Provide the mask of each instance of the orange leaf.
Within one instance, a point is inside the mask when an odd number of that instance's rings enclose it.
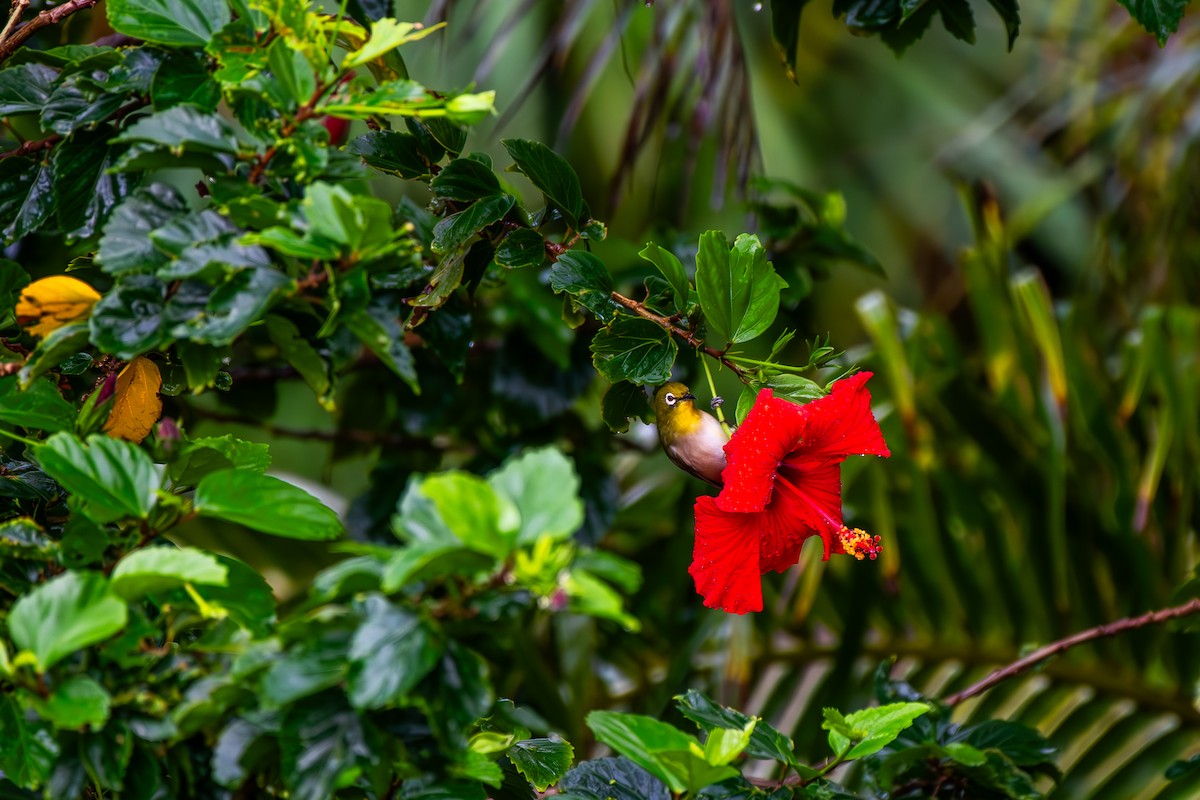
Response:
[[[113,406],[103,430],[111,436],[140,443],[148,434],[162,414],[163,404],[159,394],[162,384],[161,374],[158,367],[149,359],[139,356],[127,365],[118,375]]]
[[[92,306],[102,297],[89,285],[73,277],[60,275],[37,280],[25,287],[21,294],[15,310],[18,323],[34,336],[41,337],[68,323],[89,316]]]

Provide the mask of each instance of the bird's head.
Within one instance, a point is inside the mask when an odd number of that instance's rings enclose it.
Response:
[[[695,397],[685,384],[675,382],[671,382],[661,386],[655,393],[654,404],[656,423],[662,433],[675,435],[688,433],[699,424],[699,412],[694,406]]]

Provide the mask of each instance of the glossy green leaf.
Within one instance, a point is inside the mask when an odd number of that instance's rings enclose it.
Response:
[[[32,652],[36,657],[39,670],[45,671],[63,659],[82,649],[110,638],[125,627],[128,611],[124,602],[113,594],[106,578],[101,573],[68,571],[40,585],[16,600],[8,617],[7,626],[14,643],[20,648]]]
[[[35,457],[43,470],[77,498],[88,517],[100,523],[127,518],[146,518],[154,506],[156,493],[160,485],[160,477],[148,455],[138,446],[100,434],[89,436],[86,444],[71,433],[55,433],[36,448]]]
[[[943,26],[955,38],[971,44],[975,43],[975,22],[973,12],[968,0],[940,0],[937,4]]]
[[[605,757],[582,762],[568,772],[557,788],[568,793],[570,798],[581,798],[585,800],[670,800],[671,794],[666,785],[636,763],[624,757]]]
[[[432,180],[430,184],[435,196],[458,202],[470,202],[502,193],[501,184],[492,170],[476,158],[464,157],[452,160],[442,168]]]
[[[1118,0],[1129,12],[1132,17],[1148,32],[1155,36],[1160,46],[1164,45],[1171,34],[1177,32],[1189,0]]]
[[[718,727],[710,730],[704,746],[704,758],[711,766],[721,766],[728,765],[746,749],[756,725],[757,719],[751,719],[740,729]]]
[[[116,162],[116,151],[107,144],[112,132],[104,126],[96,131],[79,131],[54,148],[50,162],[56,213],[59,226],[72,239],[91,236],[135,185],[135,181],[125,174],[111,174],[107,172]]]
[[[316,92],[316,76],[312,66],[302,51],[297,49],[284,37],[275,40],[267,50],[268,63],[273,77],[281,83],[292,101],[290,107],[295,108],[308,102]]]
[[[167,256],[154,246],[148,235],[187,209],[177,191],[165,184],[155,183],[136,191],[124,200],[114,211],[103,229],[96,260],[107,273],[116,275],[127,272],[153,271],[167,263]]]
[[[231,15],[228,3],[223,0],[108,0],[106,6],[109,24],[117,31],[138,39],[161,44],[179,46],[204,46],[215,33],[231,21]]]
[[[719,729],[743,730],[754,719],[733,709],[718,704],[697,690],[689,689],[685,694],[675,696],[676,706],[683,715],[707,731]],[[791,740],[761,719],[752,729],[745,751],[753,758],[768,759],[792,765],[798,765]]]
[[[336,539],[343,535],[343,529],[336,513],[303,489],[275,477],[234,469],[209,473],[197,485],[194,503],[199,514],[241,524],[252,529],[289,538],[313,540]]]
[[[653,415],[644,388],[627,381],[622,381],[611,385],[603,397],[601,410],[602,418],[611,431],[615,433],[623,433],[629,430],[631,419],[638,419],[644,422],[652,421]]]
[[[284,706],[318,693],[343,681],[348,669],[347,653],[348,639],[341,631],[305,643],[283,654],[273,661],[262,677],[261,690],[268,706]]]
[[[501,467],[488,475],[487,482],[495,491],[509,500],[520,515],[520,524],[517,534],[517,545],[522,546],[532,545],[542,536],[557,540],[568,538],[583,524],[584,514],[583,504],[579,499],[580,480],[573,463],[555,447],[526,450],[527,451],[506,461]]]
[[[839,754],[849,749],[846,758],[857,759],[877,752],[889,744],[916,719],[930,710],[930,706],[924,703],[895,703],[877,707],[864,709],[845,716],[843,720],[831,719],[827,714],[834,709],[826,709],[827,717],[823,727],[829,729],[829,745],[834,752]],[[852,739],[856,744],[850,748]]]
[[[550,269],[550,286],[556,292],[567,292],[579,303],[603,321],[611,321],[616,317],[617,306],[612,299],[612,280],[606,266],[597,256],[585,251],[570,251],[560,255]]]
[[[359,713],[345,705],[345,700],[329,692],[290,707],[284,713],[279,741],[281,769],[291,800],[328,800],[337,794],[337,790],[374,763],[385,745],[375,740]]]
[[[12,157],[0,161],[0,223],[3,227],[2,233],[5,241],[14,242],[39,229],[48,221],[53,212],[52,172],[49,166],[26,158]]]
[[[121,559],[111,573],[110,580],[113,592],[127,600],[137,599],[147,594],[160,592],[186,584],[226,585],[228,570],[213,555],[195,548],[155,547],[135,550]]]
[[[333,410],[332,386],[328,366],[325,361],[308,340],[300,335],[299,329],[287,318],[277,315],[268,315],[266,319],[266,328],[271,339],[280,350],[281,355],[292,365],[317,396],[319,402],[328,410]]]
[[[272,588],[259,572],[239,560],[223,555],[217,555],[216,559],[226,570],[226,581],[224,585],[208,584],[198,584],[193,588],[210,606],[223,610],[229,618],[261,639],[267,636],[275,620],[276,601]]]
[[[352,705],[360,709],[375,709],[400,704],[441,659],[442,647],[430,625],[416,614],[391,604],[380,596],[371,596],[363,603],[364,619],[352,638],[349,652],[350,670],[347,680],[348,696]]]
[[[127,360],[157,348],[165,341],[164,320],[166,287],[161,280],[151,276],[138,275],[129,277],[105,295],[93,307],[88,325],[92,342],[101,350]]]
[[[583,198],[578,176],[568,162],[544,144],[522,139],[506,139],[502,142],[518,169],[542,192],[548,202],[560,210],[568,223],[575,229],[587,218],[588,210]]]
[[[672,288],[675,307],[677,311],[683,311],[687,309],[691,286],[685,268],[678,258],[671,252],[653,243],[649,243],[639,252],[639,256],[653,264],[660,272],[668,282]]]
[[[279,297],[287,293],[296,284],[287,275],[273,268],[249,268],[235,271],[221,284],[210,290],[206,284],[196,281],[187,281],[180,285],[168,303],[165,313],[167,332],[173,337],[206,344],[221,345],[229,344],[247,328],[260,319]]]
[[[349,152],[359,155],[366,164],[378,170],[406,179],[420,178],[429,175],[431,171],[429,163],[422,154],[419,140],[412,134],[389,130],[370,131],[351,141],[345,149]]]
[[[499,194],[490,196],[473,203],[465,209],[441,220],[435,227],[431,249],[436,253],[448,253],[457,249],[485,228],[503,219],[516,202],[511,195]]]
[[[112,699],[108,692],[92,678],[82,675],[74,675],[58,685],[47,698],[35,702],[34,706],[39,716],[53,724],[56,728],[78,729],[89,726],[95,729],[102,728],[109,717]]]
[[[571,766],[574,756],[574,750],[570,743],[560,738],[536,738],[518,742],[506,750],[505,754],[521,774],[540,792],[545,791],[549,786],[558,782]]]
[[[66,136],[74,131],[97,125],[114,115],[126,100],[122,93],[111,93],[95,88],[83,75],[70,75],[58,84],[42,108],[40,122],[42,127],[62,136]]]
[[[207,113],[214,112],[221,98],[219,84],[211,77],[203,52],[179,49],[170,51],[155,74],[150,89],[153,108],[160,111],[182,104],[190,104]]]
[[[545,239],[539,234],[531,229],[519,228],[510,232],[497,247],[494,257],[496,264],[509,269],[540,266],[546,261]]]
[[[54,432],[70,429],[73,425],[76,413],[75,408],[62,397],[54,383],[45,379],[34,380],[22,391],[16,376],[0,378],[0,421],[32,429]]]
[[[34,63],[28,63],[0,70],[0,116],[13,116],[23,114],[40,113],[51,93],[53,83],[59,72],[49,67]]]
[[[207,113],[194,106],[185,104],[175,106],[142,118],[124,130],[113,142],[144,143],[168,149],[171,153],[178,154],[184,151],[211,154],[237,154],[240,145],[233,129],[221,116],[211,113]]]
[[[676,343],[662,327],[648,320],[621,315],[607,327],[597,333],[591,344],[594,366],[601,375],[613,383],[627,381],[638,385],[663,383],[669,380],[678,349]]]
[[[701,235],[697,259],[696,285],[701,307],[710,332],[723,342],[737,343],[747,341],[765,332],[774,320],[779,308],[781,281],[766,258],[766,252],[755,236],[746,234],[739,235],[731,251],[723,234],[718,231],[710,231]]]
[[[645,769],[662,781],[674,792],[694,791],[737,775],[737,770],[727,766],[712,766],[703,759],[703,751],[696,739],[668,724],[646,716],[603,711],[593,711],[587,715],[586,721],[598,740]]]
[[[345,327],[384,362],[393,372],[405,381],[414,392],[419,394],[420,388],[412,353],[404,342],[404,329],[398,318],[383,303],[373,303],[368,308],[354,313],[343,320]]]
[[[1021,20],[1017,0],[987,0],[1000,17],[1005,27],[1007,38],[1008,50],[1012,51],[1015,41],[1019,34]]]
[[[21,787],[33,789],[42,787],[50,776],[59,754],[59,748],[52,733],[42,724],[30,721],[12,693],[0,694],[0,730],[5,732],[0,738],[0,769],[9,780]]]

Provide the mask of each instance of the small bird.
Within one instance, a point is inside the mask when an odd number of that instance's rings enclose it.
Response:
[[[729,438],[724,428],[714,416],[695,407],[695,397],[683,383],[672,382],[663,385],[655,392],[654,405],[659,438],[668,457],[681,469],[715,486],[722,486],[721,474],[726,465],[726,458],[723,448]]]

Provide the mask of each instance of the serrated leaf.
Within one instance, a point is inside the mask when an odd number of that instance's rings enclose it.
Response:
[[[628,431],[631,419],[638,419],[644,422],[650,422],[653,416],[645,391],[642,387],[626,381],[621,381],[610,386],[603,397],[601,413],[603,420],[613,433],[622,433]]]
[[[89,329],[92,342],[102,351],[126,359],[133,359],[143,353],[157,348],[164,342],[166,335],[163,329],[164,321],[166,285],[156,277],[144,275],[135,275],[128,278],[111,290],[96,304],[89,319]]]
[[[168,257],[154,246],[149,237],[150,233],[185,211],[186,207],[177,192],[164,184],[155,183],[136,191],[119,204],[105,225],[96,256],[96,262],[109,274],[152,271],[166,264]]]
[[[359,155],[367,165],[381,171],[411,180],[428,176],[431,172],[429,164],[423,156],[418,138],[412,134],[388,130],[369,132],[349,142],[345,149],[349,152]]]
[[[777,316],[782,282],[766,257],[766,252],[755,235],[741,234],[730,249],[724,235],[718,231],[709,231],[701,236],[697,259],[696,285],[701,307],[708,327],[722,341],[737,343],[747,341],[766,331]]]
[[[383,361],[390,369],[407,383],[414,393],[421,393],[412,353],[405,344],[403,326],[392,311],[382,304],[373,302],[368,308],[354,313],[343,320],[344,326]]]
[[[85,513],[94,521],[101,523],[127,518],[147,518],[155,503],[155,494],[160,486],[160,477],[148,455],[137,446],[102,435],[92,435],[84,442],[69,433],[55,433],[35,449],[35,457],[42,469],[70,493],[76,495]]]
[[[73,426],[76,413],[75,408],[63,398],[54,384],[48,380],[33,380],[25,390],[20,389],[17,376],[0,378],[0,421],[31,429],[42,430],[52,433],[69,429]]]
[[[651,321],[632,317],[620,316],[595,335],[590,347],[593,357],[593,363],[598,372],[613,384],[624,380],[638,385],[663,383],[669,380],[678,349],[676,343],[662,327]]]
[[[208,474],[197,484],[194,506],[198,514],[241,524],[254,530],[290,538],[310,540],[329,540],[341,537],[344,531],[337,514],[305,490],[278,478],[235,469],[227,469]]]
[[[496,195],[502,194],[502,187],[494,172],[487,166],[475,158],[465,157],[455,159],[446,164],[432,180],[430,185],[435,196],[458,202],[469,202]]]
[[[1134,19],[1141,24],[1146,31],[1155,36],[1160,46],[1164,45],[1171,34],[1176,32],[1188,4],[1188,0],[1118,0],[1129,12]]]
[[[540,792],[544,791],[551,785],[558,782],[571,766],[574,756],[574,750],[570,743],[560,738],[526,739],[513,745],[505,752],[508,758],[521,774]]]
[[[624,757],[607,757],[582,762],[567,773],[558,786],[559,792],[568,792],[570,797],[588,800],[670,800],[671,794],[667,787],[644,768]]]
[[[42,64],[28,63],[0,70],[0,116],[13,116],[23,114],[40,113],[51,93],[54,82],[58,75],[58,71]]]
[[[462,211],[453,214],[439,221],[434,229],[431,249],[436,253],[448,253],[459,248],[486,227],[495,223],[504,218],[516,201],[511,195],[499,194],[484,198],[472,204]]]
[[[924,703],[896,703],[857,711],[841,719],[835,709],[826,709],[826,727],[830,728],[829,741],[831,749],[839,754],[846,750],[853,739],[856,743],[846,755],[846,759],[857,759],[877,752],[889,744],[918,717],[928,712],[931,706]]]
[[[735,710],[718,704],[699,691],[690,688],[685,694],[675,696],[676,706],[683,715],[707,731],[722,728],[737,730],[743,729],[754,719]],[[797,762],[791,740],[769,724],[760,720],[752,729],[746,749],[747,754],[752,757],[777,761],[795,766]]]
[[[334,411],[334,403],[331,393],[331,384],[328,365],[309,341],[301,336],[298,327],[287,318],[273,314],[266,317],[266,328],[271,339],[280,350],[281,355],[292,365],[317,396],[318,402],[327,410]]]
[[[228,569],[211,554],[195,548],[155,547],[136,550],[120,559],[109,578],[113,592],[127,600],[137,599],[147,594],[164,591],[186,583],[190,584],[224,586],[227,582]]]
[[[510,269],[516,269],[543,265],[546,259],[545,239],[533,229],[519,228],[509,233],[497,247],[494,256],[495,262],[501,266]]]
[[[132,37],[155,43],[178,46],[204,46],[215,33],[230,22],[231,15],[228,3],[223,0],[108,0],[106,5],[108,20],[113,29]]]
[[[653,243],[649,243],[639,252],[639,256],[653,264],[660,272],[671,286],[676,311],[682,311],[686,310],[691,289],[690,283],[682,263],[673,253]]]
[[[88,324],[84,322],[73,322],[56,329],[39,342],[18,373],[18,379],[22,387],[31,385],[33,380],[56,367],[68,357],[77,353],[87,346],[89,335]]]
[[[568,224],[577,229],[588,213],[578,177],[568,162],[544,144],[522,139],[504,139],[502,143],[520,171],[542,192],[548,202],[561,211]]]
[[[45,671],[63,659],[86,647],[108,639],[125,627],[128,611],[125,603],[112,593],[107,579],[101,573],[68,571],[36,587],[15,602],[8,616],[7,625],[10,635],[17,646],[34,654],[40,671]]]
[[[43,724],[30,721],[12,693],[0,694],[0,729],[5,732],[0,738],[0,769],[8,779],[20,786],[29,789],[41,789],[50,776],[59,753],[59,748],[52,734]]]

